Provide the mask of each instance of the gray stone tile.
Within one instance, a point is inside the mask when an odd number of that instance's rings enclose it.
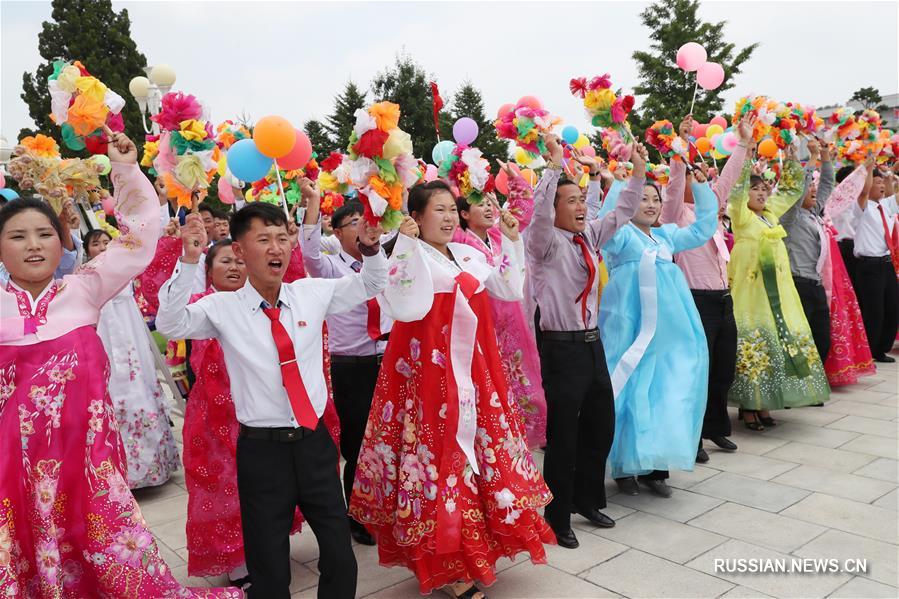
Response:
[[[726,541],[724,537],[670,520],[649,514],[638,512],[618,522],[615,528],[607,529],[599,529],[596,534],[665,559],[679,563],[683,563]],[[623,544],[623,549],[628,549]]]
[[[728,453],[723,452],[716,454],[716,460],[708,462],[707,467],[760,479],[767,480],[795,468],[796,464],[761,456],[738,452]]]
[[[896,459],[882,458],[878,458],[869,464],[855,471],[855,474],[867,477],[875,478],[884,481],[888,481],[896,484],[899,480],[899,463]]]
[[[842,414],[860,416],[877,419],[889,420],[899,416],[895,408],[846,399],[842,399],[834,402],[828,402],[820,410]]]
[[[721,500],[683,490],[675,489],[671,497],[666,499],[651,494],[645,491],[635,497],[621,494],[614,497],[612,501],[622,504],[627,507],[681,522],[685,522],[721,504]]]
[[[307,589],[291,594],[291,599],[315,599],[318,597],[317,590],[318,589],[317,585]]]
[[[891,378],[870,387],[866,390],[872,391],[896,394],[899,390],[899,385],[897,385],[897,379],[895,373],[894,373]],[[878,364],[878,369],[881,367]]]
[[[486,589],[490,597],[540,598],[545,597],[571,598],[582,597],[594,597],[601,598],[620,596],[592,582],[549,566],[534,565],[530,563],[522,563],[502,572],[494,585]]]
[[[883,598],[894,599],[898,596],[896,587],[887,585],[857,576],[838,589],[828,597],[833,598],[842,598],[851,599],[864,598],[868,599],[879,598]]]
[[[672,487],[680,489],[689,489],[696,484],[714,476],[718,475],[721,471],[701,465],[695,465],[693,471],[682,471],[676,470],[670,472],[670,477],[667,482]]]
[[[828,425],[826,428],[831,429],[861,433],[872,434],[895,439],[897,438],[897,427],[895,422],[850,415]]]
[[[720,599],[772,599],[770,596],[750,588],[742,586],[736,586],[726,594],[722,595]]]
[[[803,465],[772,480],[791,486],[845,498],[864,503],[869,503],[889,492],[896,485],[884,481],[840,472],[836,472],[816,467]]]
[[[824,527],[760,510],[732,503],[726,503],[689,522],[690,526],[712,531],[724,536],[738,539],[757,545],[789,553],[826,531]]]
[[[580,544],[579,548],[575,550],[566,549],[556,545],[545,545],[548,565],[571,574],[579,574],[598,564],[626,551],[628,547],[598,535],[598,531],[606,529],[593,528],[594,534],[583,530],[577,530],[576,534]],[[633,516],[629,516],[620,521],[616,522],[616,527],[610,530],[616,529]]]
[[[863,434],[839,447],[843,450],[851,451],[881,457],[896,459],[899,454],[899,444],[896,440],[869,434]]]
[[[149,501],[144,501],[139,504],[143,516],[149,525],[153,526],[181,518],[185,518],[187,511],[188,496],[185,492],[178,495],[172,495],[165,498],[154,499]],[[174,489],[180,489],[175,485],[171,485]]]
[[[153,534],[171,549],[176,551],[181,548],[186,547],[186,515],[182,515],[179,519],[163,523],[152,527]]]
[[[823,534],[795,551],[795,555],[803,557],[824,558],[844,560],[853,559],[867,559],[867,572],[858,574],[891,586],[897,586],[897,569],[899,565],[897,558],[897,546],[837,530],[829,530]]]
[[[899,493],[895,488],[894,490],[873,502],[873,505],[893,510],[899,510]]]
[[[857,436],[855,432],[825,428],[789,421],[779,421],[778,426],[766,428],[763,434],[778,438],[824,447],[833,448],[839,447]],[[817,408],[803,408],[809,410]],[[776,417],[780,415],[779,411]]]
[[[791,442],[769,452],[766,457],[843,472],[850,473],[874,460],[873,456],[840,449],[825,448],[803,443]]]
[[[720,579],[637,550],[632,549],[590,570],[586,575],[586,579],[625,596],[634,598],[653,597],[716,597],[730,590],[731,584]]]
[[[824,597],[841,586],[851,578],[848,574],[833,574],[829,573],[812,575],[808,574],[776,572],[727,572],[740,560],[784,560],[788,568],[791,563],[791,556],[755,545],[736,540],[731,540],[688,563],[688,567],[717,576],[735,584],[751,588],[774,597]],[[716,560],[723,560],[721,571],[715,572]]]
[[[186,565],[186,560],[182,558],[179,554],[157,539],[157,546],[159,550],[160,556],[166,563],[170,569],[183,565]]]
[[[783,511],[782,515],[792,517],[831,528],[876,539],[895,544],[897,540],[897,512],[867,504],[863,504],[846,499],[818,493],[813,494]]]
[[[833,399],[825,403],[825,406],[819,407],[805,407],[796,409],[776,411],[773,415],[778,423],[787,422],[815,426],[823,426],[840,419],[842,414],[831,411],[826,411],[822,408],[829,405]],[[766,427],[766,431],[774,429]]]
[[[810,492],[777,483],[725,472],[718,476],[698,484],[691,489],[694,492],[773,512],[778,512],[806,497]],[[792,470],[783,476],[787,478]]]
[[[289,593],[296,593],[317,586],[318,580],[318,572],[307,566],[290,560],[291,582],[289,588]],[[361,576],[358,583],[361,584]]]
[[[760,455],[766,454],[772,450],[789,442],[781,438],[772,437],[752,431],[744,430],[746,431],[738,431],[730,437],[731,441],[738,445],[738,452],[747,454]],[[717,446],[710,442],[706,442],[705,447],[709,455],[712,462],[716,460],[720,454],[725,454],[730,453],[717,448]]]
[[[385,589],[405,580],[414,579],[413,573],[405,567],[383,567],[378,564],[377,546],[355,545],[354,550],[357,559],[358,569],[357,596],[364,596]],[[316,574],[313,584],[317,584],[317,571],[317,561],[313,564],[307,564]]]
[[[895,395],[893,394],[875,391],[861,390],[857,385],[850,385],[852,386],[840,387],[831,390],[831,400],[837,400],[841,401],[845,399],[856,402],[860,402],[872,404],[882,404],[883,400]]]
[[[187,574],[187,565],[185,564],[172,569],[172,574],[177,581],[184,586],[203,588],[208,588],[212,586],[208,580],[202,577],[192,577]]]
[[[290,535],[290,555],[291,559],[300,563],[307,563],[318,560],[319,555],[319,551],[317,542],[315,537],[308,525],[304,525],[303,533]]]

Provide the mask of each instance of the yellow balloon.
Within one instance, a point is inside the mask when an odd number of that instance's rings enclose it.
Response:
[[[531,159],[528,154],[525,150],[521,148],[517,148],[515,151],[514,156],[516,163],[520,166],[524,166],[530,163]]]
[[[578,138],[573,145],[575,148],[580,149],[586,146],[590,143],[588,138],[582,133],[581,133]]]
[[[227,164],[226,160],[226,156],[223,154],[219,160],[217,164],[217,172],[219,176],[224,176],[226,171]]]
[[[252,202],[256,200],[255,199],[252,189],[248,189],[245,194],[245,197],[248,202]]]
[[[728,157],[726,155],[722,154],[715,149],[712,149],[711,154],[711,155],[714,159],[719,160],[723,159]]]
[[[724,129],[720,125],[716,124],[713,124],[707,127],[705,137],[710,138],[716,134],[723,133]]]

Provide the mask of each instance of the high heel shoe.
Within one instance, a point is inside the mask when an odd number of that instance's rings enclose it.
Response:
[[[738,411],[738,419],[743,420],[746,427],[747,428],[754,431],[760,432],[765,430],[762,422],[759,421],[757,412],[740,409]],[[747,418],[748,415],[752,415],[752,420]]]
[[[769,415],[767,416],[758,415],[758,420],[765,426],[769,427],[773,427],[777,425],[777,423],[773,417]]]

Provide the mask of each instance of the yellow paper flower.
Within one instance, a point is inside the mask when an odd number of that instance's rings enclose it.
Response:
[[[95,101],[100,102],[104,100],[107,88],[103,83],[96,78],[91,76],[82,76],[77,79],[75,83],[76,88],[81,91],[81,94]]]
[[[411,154],[413,149],[412,141],[410,135],[398,128],[394,128],[390,132],[382,152],[382,157],[389,160],[403,154]]]
[[[140,162],[141,166],[148,168],[153,167],[153,161],[158,153],[159,141],[149,141],[144,143],[144,153]]]
[[[51,158],[59,156],[59,150],[57,142],[52,138],[38,133],[36,136],[28,136],[20,140],[19,144],[26,147],[38,156]]]
[[[205,138],[206,134],[203,122],[193,119],[180,121],[180,133],[183,138],[188,141],[199,141]]]
[[[80,70],[75,65],[66,65],[60,72],[57,78],[58,85],[61,90],[71,93],[75,92],[77,88],[76,83],[81,76]]]
[[[186,188],[191,189],[197,189],[207,185],[206,172],[200,159],[197,155],[191,154],[179,157],[174,170],[176,179]]]
[[[610,109],[615,100],[615,94],[611,89],[605,88],[593,90],[587,92],[584,101],[585,107],[592,112],[606,111]]]
[[[373,104],[369,109],[369,114],[375,119],[377,127],[382,131],[387,132],[392,129],[397,128],[400,116],[400,109],[399,105],[386,101]]]
[[[318,178],[318,182],[319,188],[323,191],[336,191],[338,187],[338,182],[336,178],[331,173],[324,171],[320,171]]]

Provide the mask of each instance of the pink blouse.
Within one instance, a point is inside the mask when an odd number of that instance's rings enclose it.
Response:
[[[28,294],[15,289],[12,284],[0,290],[0,344],[15,346],[31,345],[58,338],[79,327],[97,324],[101,307],[120,291],[149,264],[154,254],[160,226],[158,199],[153,186],[135,164],[114,163],[110,176],[114,186],[116,202],[116,217],[121,235],[110,243],[106,251],[82,267],[79,272],[51,282],[46,293],[42,292],[37,308],[32,316],[31,299]]]

